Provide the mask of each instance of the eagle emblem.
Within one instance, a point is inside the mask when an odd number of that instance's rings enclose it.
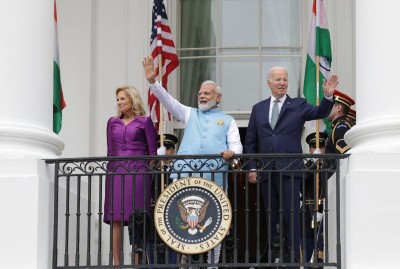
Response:
[[[202,224],[206,216],[206,212],[209,204],[209,201],[203,197],[191,195],[183,198],[178,201],[177,205],[179,209],[181,221],[177,222],[178,226],[183,230],[188,229],[188,234],[195,235],[199,231],[202,233],[206,228],[206,227],[212,223],[212,217],[210,217],[206,220],[204,224]]]

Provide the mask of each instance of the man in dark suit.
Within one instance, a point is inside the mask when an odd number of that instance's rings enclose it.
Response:
[[[338,81],[337,75],[333,75],[323,84],[324,96],[320,106],[312,106],[303,98],[292,98],[287,95],[288,83],[288,71],[282,67],[274,67],[269,70],[267,84],[271,91],[271,97],[254,105],[250,118],[245,141],[245,153],[302,153],[301,138],[303,127],[306,121],[324,118],[328,116],[333,106],[333,93]],[[291,170],[298,170],[304,164],[291,159],[280,159],[265,167],[272,172],[260,173],[260,184],[262,189],[264,204],[267,213],[266,217],[267,229],[269,240],[277,236],[279,223],[279,231],[287,241],[287,262],[299,261],[300,243],[300,236],[299,213],[300,201],[299,196],[302,173],[278,170],[284,168]],[[249,182],[257,183],[257,172],[249,172]]]

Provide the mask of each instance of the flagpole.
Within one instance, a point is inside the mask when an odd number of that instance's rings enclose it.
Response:
[[[160,145],[160,147],[164,146],[164,129],[163,110],[163,106],[161,102],[158,104],[160,104],[159,125]],[[165,86],[162,83],[163,80],[161,79],[163,78],[162,73],[162,53],[158,54],[158,62],[159,78],[161,86]],[[161,173],[161,188],[161,192],[165,191],[164,190],[165,177],[164,173]],[[164,166],[164,162],[165,161],[161,160],[160,169],[161,172],[163,171]]]
[[[316,106],[320,106],[320,98],[319,94],[320,90],[320,67],[319,44],[319,35],[316,30],[320,27],[320,0],[314,0],[316,4],[316,25],[315,29],[316,33],[315,37],[316,37],[315,51],[316,57]],[[317,161],[316,166],[316,180],[315,189],[316,197],[314,205],[314,209],[318,212],[319,202],[320,204],[319,193],[320,184],[319,169],[319,161]],[[320,124],[320,120],[316,120],[316,149],[320,149],[320,138],[319,134]],[[315,222],[313,223],[316,223],[316,219]],[[315,213],[314,216],[315,218]]]
[[[315,27],[316,35],[316,45],[315,45],[316,63],[316,106],[320,106],[320,98],[319,94],[320,90],[320,74],[319,76],[320,70],[320,66],[319,45],[319,35],[317,34],[317,30],[320,25],[320,5],[319,0],[314,0],[316,4],[316,29]],[[316,148],[319,149],[319,135],[320,123],[318,119],[316,122]]]
[[[161,102],[158,104],[160,104],[159,123],[159,128],[160,142],[160,146],[163,146],[164,138],[164,132],[163,113],[163,106]],[[162,54],[158,54],[158,64],[159,76],[160,84],[163,88],[162,79]]]
[[[163,0],[153,0],[152,21],[151,42],[150,47],[152,51],[151,52],[154,61],[158,60],[158,78],[162,87],[167,91],[168,76],[179,64],[179,62],[174,43],[172,37],[171,28],[169,27],[168,18]],[[149,96],[152,97],[148,103],[153,117],[155,110],[158,123],[158,130],[160,137],[160,146],[164,146],[165,125],[164,120],[164,109],[162,103],[151,93],[149,88]],[[162,190],[164,190],[164,168],[164,164],[165,160],[160,160],[161,168],[161,174]]]

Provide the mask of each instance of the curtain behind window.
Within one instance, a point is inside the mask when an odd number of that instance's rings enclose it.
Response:
[[[181,11],[181,38],[180,48],[204,48],[215,47],[216,42],[216,38],[211,19],[211,0],[182,0]],[[197,107],[197,93],[202,82],[206,80],[216,80],[214,71],[215,67],[215,57],[210,58],[190,59],[181,59],[180,64],[180,100],[183,104],[188,105],[193,107]],[[215,56],[215,50],[208,50],[200,50],[182,51],[180,54],[181,57],[206,56]]]
[[[212,0],[181,0],[181,17],[180,34],[181,32],[180,48],[204,48],[215,47],[216,42],[216,38],[211,19],[211,4]],[[191,107],[197,107],[197,94],[202,82],[206,80],[216,80],[215,76],[215,50],[208,50],[184,50],[180,52],[180,102]],[[184,129],[180,129],[177,133],[180,142],[183,139]],[[195,56],[203,56],[203,58],[193,59],[192,58],[186,59],[183,57],[193,57]],[[214,56],[210,58],[204,58],[204,56]]]

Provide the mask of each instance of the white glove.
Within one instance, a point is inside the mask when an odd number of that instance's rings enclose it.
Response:
[[[317,212],[317,222],[321,222],[323,218],[323,214],[319,212]]]
[[[324,214],[317,212],[317,222],[321,222],[321,221],[324,216]],[[313,216],[314,221],[316,219],[314,217],[316,216]]]
[[[321,154],[322,153],[320,149],[318,148],[319,149],[314,149],[316,150],[312,153],[315,154]]]
[[[163,146],[157,149],[157,155],[166,155],[166,148],[167,147]]]

